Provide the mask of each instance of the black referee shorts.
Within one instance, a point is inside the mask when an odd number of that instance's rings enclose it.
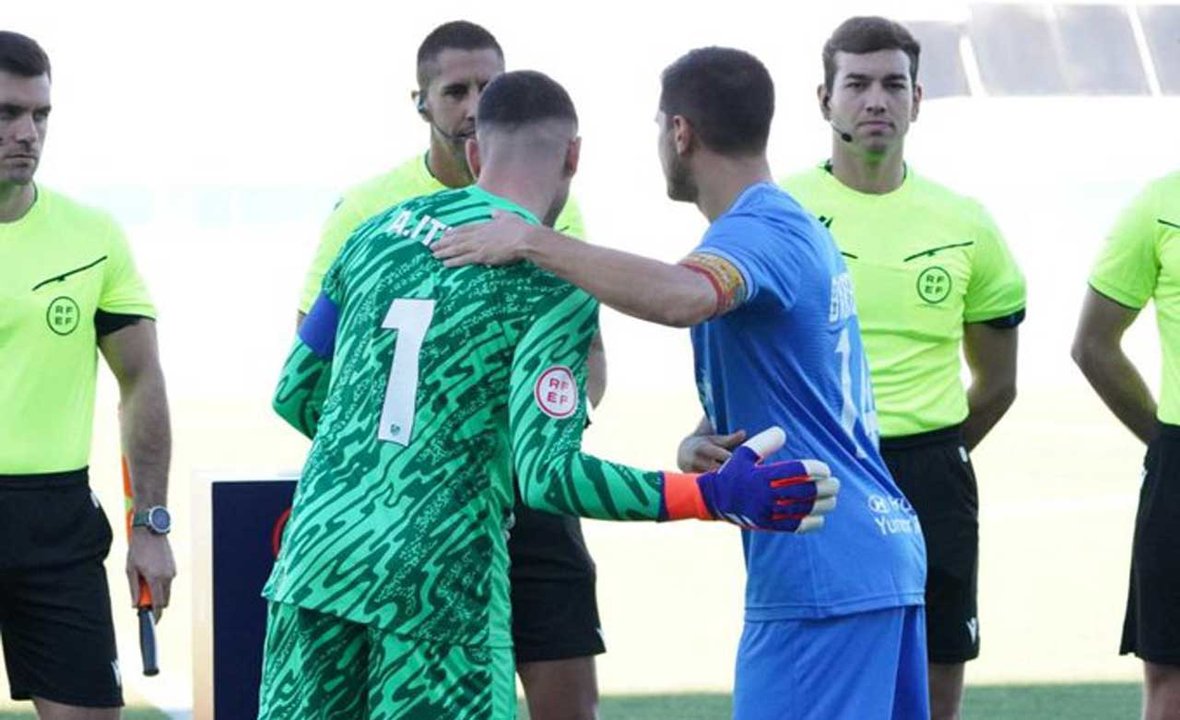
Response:
[[[977,588],[979,549],[978,528],[978,494],[975,474],[962,438],[961,426],[957,425],[916,435],[880,439],[882,454],[893,477],[915,510],[920,521],[927,550],[926,614],[928,658],[931,663],[959,664],[974,659],[979,655],[980,639],[977,611]]]
[[[1146,661],[1180,667],[1180,427],[1160,423],[1159,435],[1149,444],[1144,463],[1144,472],[1134,533],[1130,583],[1120,654],[1132,653]]]
[[[103,563],[112,542],[111,528],[88,484],[86,469],[72,472],[21,476],[0,475],[0,635],[13,700],[26,700],[36,697],[64,704],[87,707],[117,707],[123,704],[108,586]]]
[[[530,509],[521,502],[518,493],[514,511],[514,523],[509,535],[512,630],[516,662],[521,663],[558,660],[598,655],[605,651],[595,594],[596,570],[583,538],[579,518],[552,514]]]

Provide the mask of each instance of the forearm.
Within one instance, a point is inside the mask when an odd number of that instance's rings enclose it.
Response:
[[[272,401],[272,406],[276,413],[297,430],[308,438],[314,437],[322,411],[330,380],[331,363],[318,356],[300,341],[291,353],[284,367]]]
[[[968,450],[974,449],[998,422],[1012,405],[1016,395],[1015,383],[990,383],[983,381],[975,381],[968,390],[968,415],[963,425],[964,440]]]
[[[534,227],[525,234],[523,253],[526,259],[581,288],[604,303],[626,314],[660,324],[681,327],[691,326],[710,318],[717,310],[717,295],[705,277],[683,267],[578,241],[543,227]]]
[[[163,375],[157,365],[132,378],[120,383],[122,447],[129,466],[135,505],[138,509],[167,504],[168,482],[171,448],[170,420]]]
[[[607,520],[658,520],[660,513],[662,485],[661,474],[601,460],[577,451],[557,455],[531,463],[526,460],[518,466],[518,480],[523,501],[530,507],[546,512]]]
[[[1075,354],[1075,359],[1086,378],[1106,405],[1125,426],[1144,443],[1148,443],[1155,437],[1157,430],[1157,405],[1141,375],[1133,364],[1119,348],[1103,351],[1097,348],[1085,348]]]

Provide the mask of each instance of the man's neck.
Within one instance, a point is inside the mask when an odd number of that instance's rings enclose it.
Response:
[[[534,180],[535,175],[528,172],[528,168],[518,169],[500,169],[483,167],[476,185],[490,193],[508,200],[531,212],[540,221],[544,220],[554,201],[553,182]]]
[[[30,182],[23,184],[0,183],[0,223],[14,222],[21,219],[33,205],[37,196],[37,192],[34,184]]]
[[[899,145],[882,154],[868,154],[856,151],[841,141],[833,146],[831,165],[831,172],[842,184],[856,191],[867,194],[885,194],[897,190],[904,181],[906,172],[904,160],[903,147]]]
[[[703,163],[699,163],[695,173],[698,183],[698,195],[695,204],[711,223],[727,211],[742,192],[752,185],[761,182],[773,182],[768,162],[764,154],[745,158],[736,158],[710,153]]]
[[[440,183],[449,188],[461,188],[472,184],[473,180],[469,169],[464,158],[456,154],[452,146],[432,133],[430,147],[427,158],[427,165],[430,172]]]

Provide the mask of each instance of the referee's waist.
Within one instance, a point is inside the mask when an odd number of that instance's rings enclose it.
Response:
[[[88,466],[80,469],[67,471],[47,473],[15,474],[0,474],[0,490],[35,490],[56,487],[64,487],[88,484]]]
[[[1170,424],[1161,422],[1157,422],[1158,430],[1158,436],[1169,440],[1180,439],[1180,426]]]
[[[903,450],[930,445],[943,444],[957,444],[962,442],[962,434],[963,426],[962,423],[920,433],[901,436],[881,437],[879,441],[881,451],[890,451]]]

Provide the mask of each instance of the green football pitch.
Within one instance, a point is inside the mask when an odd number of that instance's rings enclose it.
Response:
[[[1073,720],[1129,720],[1138,717],[1140,702],[1139,686],[1131,683],[1102,683],[1098,684],[1052,685],[973,686],[967,689],[963,720],[1037,720],[1041,718],[1069,718]],[[729,717],[731,706],[729,695],[720,694],[679,694],[648,696],[609,696],[602,699],[600,717],[604,720],[722,720]],[[125,720],[166,720],[167,716],[155,710],[131,707],[124,715]],[[30,712],[0,712],[0,720],[30,720],[36,717]],[[528,716],[522,705],[519,719],[525,720]]]

